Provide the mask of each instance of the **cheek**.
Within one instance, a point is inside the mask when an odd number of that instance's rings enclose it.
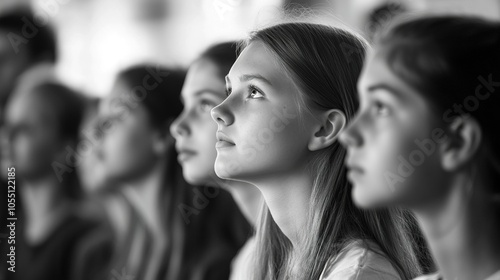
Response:
[[[433,172],[439,169],[437,163],[436,154],[432,152],[432,146],[427,145],[425,129],[421,130],[415,125],[397,126],[393,126],[385,129],[381,128],[372,131],[368,136],[370,141],[366,143],[366,176],[361,180],[360,185],[365,187],[356,189],[354,194],[356,199],[360,204],[371,205],[380,205],[405,204],[407,201],[418,198],[422,193],[422,189],[432,185]]]
[[[52,161],[55,160],[55,153],[62,147],[57,147],[57,139],[54,139],[47,137],[49,135],[35,135],[27,136],[27,135],[18,138],[12,145],[12,159],[15,164],[19,164],[20,168],[35,169],[45,169],[46,166],[51,166]],[[67,164],[64,162],[59,162],[62,164]]]
[[[385,203],[388,198],[393,195],[394,188],[389,184],[391,175],[396,169],[398,155],[404,150],[403,145],[404,141],[401,134],[397,130],[391,129],[367,128],[364,132],[363,152],[357,155],[357,160],[363,169],[363,174],[356,174],[352,177],[353,189],[353,198],[357,205],[364,208],[370,208]]]
[[[209,120],[204,121],[192,125],[192,132],[189,139],[185,142],[191,145],[185,147],[196,151],[196,156],[189,160],[182,162],[185,177],[189,182],[193,184],[207,183],[211,176],[215,176],[214,169],[214,165],[217,154],[215,147],[217,125],[213,122]]]
[[[149,132],[137,127],[130,126],[128,127],[124,126],[122,127],[117,127],[105,137],[102,150],[104,154],[104,159],[108,166],[125,166],[141,164],[147,159],[150,158],[151,153],[151,144]]]
[[[305,161],[303,160],[307,151],[307,142],[297,120],[275,121],[276,118],[272,115],[261,114],[248,119],[254,120],[238,127],[240,132],[236,141],[237,146],[236,153],[229,153],[223,152],[219,153],[220,161],[227,161],[225,166],[230,174],[232,172],[240,173],[245,176],[258,176],[296,170],[299,165],[303,165]]]

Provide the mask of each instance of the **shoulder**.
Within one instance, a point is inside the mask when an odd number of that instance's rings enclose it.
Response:
[[[435,273],[429,274],[428,274],[420,276],[416,278],[413,279],[415,280],[440,280],[442,279],[438,272]]]
[[[323,272],[319,280],[379,280],[399,280],[400,276],[386,257],[380,253],[375,251],[379,247],[373,243],[368,241],[359,240],[350,244],[336,256],[331,258],[327,263]]]
[[[245,244],[233,260],[231,266],[231,275],[230,279],[233,280],[240,279],[244,279],[251,274],[252,258],[253,254],[256,244],[256,237],[252,236]]]

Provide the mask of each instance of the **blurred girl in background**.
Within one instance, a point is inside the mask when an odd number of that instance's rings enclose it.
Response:
[[[23,216],[16,216],[15,265],[15,272],[10,272],[5,267],[1,270],[7,274],[7,279],[37,280],[44,279],[107,279],[112,246],[109,237],[101,228],[99,222],[83,215],[79,210],[82,192],[75,167],[80,159],[76,153],[80,124],[83,117],[86,100],[79,94],[60,84],[44,81],[39,83],[23,83],[13,94],[7,104],[5,124],[8,141],[8,146],[15,170],[15,178],[16,202],[22,196],[22,204],[14,208],[22,208]]]
[[[217,154],[215,149],[217,125],[213,121],[210,115],[210,110],[222,102],[226,98],[224,78],[237,58],[237,42],[227,42],[212,46],[208,49],[196,60],[190,66],[182,91],[181,99],[184,105],[184,109],[180,116],[174,121],[171,127],[171,132],[176,140],[176,148],[179,155],[178,159],[183,168],[184,178],[190,183],[196,185],[217,185],[225,187],[232,195],[245,217],[251,225],[255,226],[258,213],[263,202],[259,191],[256,187],[246,183],[222,180],[215,175],[214,166],[215,159]],[[232,268],[231,279],[242,279],[253,273],[249,263],[248,256],[254,246],[254,238],[251,238],[233,262]],[[236,222],[236,228],[240,222]]]
[[[447,16],[438,16],[408,20],[396,24],[378,38],[375,48],[364,69],[358,85],[361,105],[356,117],[341,136],[341,141],[348,149],[347,163],[350,169],[349,176],[354,185],[353,196],[357,205],[364,208],[401,206],[412,210],[417,218],[438,266],[439,273],[421,279],[500,279],[500,215],[499,200],[500,158],[498,124],[498,117],[500,81],[500,23],[471,17]]]
[[[117,273],[123,271],[140,279],[185,279],[189,280],[216,279],[228,278],[230,261],[244,242],[244,236],[237,236],[231,231],[230,218],[237,209],[228,195],[221,192],[214,198],[210,196],[217,191],[188,186],[183,180],[180,168],[176,161],[177,154],[174,148],[174,140],[169,133],[169,127],[174,118],[180,114],[182,107],[179,97],[184,80],[184,73],[156,66],[144,65],[130,68],[120,73],[110,95],[104,99],[99,108],[100,119],[99,126],[100,141],[97,152],[108,186],[115,189],[104,203],[117,235],[115,268]]]
[[[244,49],[226,77],[227,98],[212,110],[212,117],[218,123],[215,171],[220,178],[249,182],[260,189],[267,205],[257,228],[257,247],[254,257],[255,265],[253,279],[410,279],[420,272],[407,230],[411,221],[402,211],[390,209],[375,211],[364,211],[355,207],[351,198],[351,187],[346,178],[346,169],[343,163],[345,151],[337,141],[338,135],[357,109],[356,84],[362,65],[366,44],[363,40],[344,30],[321,25],[304,23],[289,23],[274,26],[252,34]]]

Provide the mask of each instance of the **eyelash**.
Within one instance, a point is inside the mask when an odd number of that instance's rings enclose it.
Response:
[[[207,100],[201,100],[199,105],[201,110],[204,111],[205,111],[204,108],[206,106],[210,106],[211,108],[215,107],[213,103]]]
[[[256,91],[260,93],[262,95],[263,95],[262,90],[261,90],[257,87],[253,85],[249,85],[248,88],[249,93],[250,91],[250,96],[252,91]],[[232,88],[227,88],[225,89],[226,97],[228,97],[232,92]]]
[[[374,101],[373,106],[375,114],[378,115],[387,116],[389,114],[388,110],[389,110],[388,106],[383,103],[379,101]],[[385,112],[384,113],[380,113],[381,110],[385,110]]]
[[[253,97],[251,97],[252,92],[252,91],[256,91],[262,95],[263,95],[262,91],[257,87],[253,85],[249,85],[248,88],[248,89],[250,93],[249,97],[250,96],[252,99]]]

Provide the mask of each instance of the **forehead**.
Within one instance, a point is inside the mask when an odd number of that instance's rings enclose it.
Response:
[[[371,50],[367,53],[364,66],[362,70],[358,84],[358,89],[366,89],[372,85],[384,81],[389,81],[397,79],[390,70],[382,57],[381,53],[375,50]]]
[[[374,49],[368,53],[358,84],[358,91],[362,94],[369,90],[370,88],[381,85],[394,90],[396,92],[392,92],[396,97],[404,99],[411,99],[422,98],[420,93],[402,79],[390,68],[384,55],[381,51]]]
[[[53,111],[50,107],[50,102],[48,102],[42,98],[38,97],[35,93],[15,92],[10,100],[7,105],[5,118],[6,122],[11,124],[21,122],[38,123],[42,123],[47,121],[55,117]]]
[[[144,126],[144,122],[148,122],[150,115],[145,106],[139,101],[133,98],[130,90],[124,83],[118,82],[113,86],[112,91],[104,98],[99,102],[98,111],[99,118],[115,118],[126,123],[135,123]]]
[[[224,92],[225,85],[224,76],[227,73],[220,73],[220,70],[215,63],[206,59],[201,59],[194,62],[190,67],[187,73],[186,77],[181,94],[184,99],[187,99],[194,96],[197,93],[204,91],[208,91],[216,93],[220,93],[220,95],[223,99],[225,97]]]
[[[137,105],[135,99],[132,98],[130,90],[124,83],[119,80],[117,80],[108,95],[103,98],[99,103],[98,110],[100,114],[110,114],[114,112],[121,112],[124,110],[130,110],[132,107],[132,105]]]
[[[242,52],[234,64],[230,71],[229,76],[234,83],[233,78],[238,77],[241,75],[250,74],[258,74],[263,76],[270,81],[279,81],[287,78],[275,54],[261,41],[254,41],[247,46]]]

